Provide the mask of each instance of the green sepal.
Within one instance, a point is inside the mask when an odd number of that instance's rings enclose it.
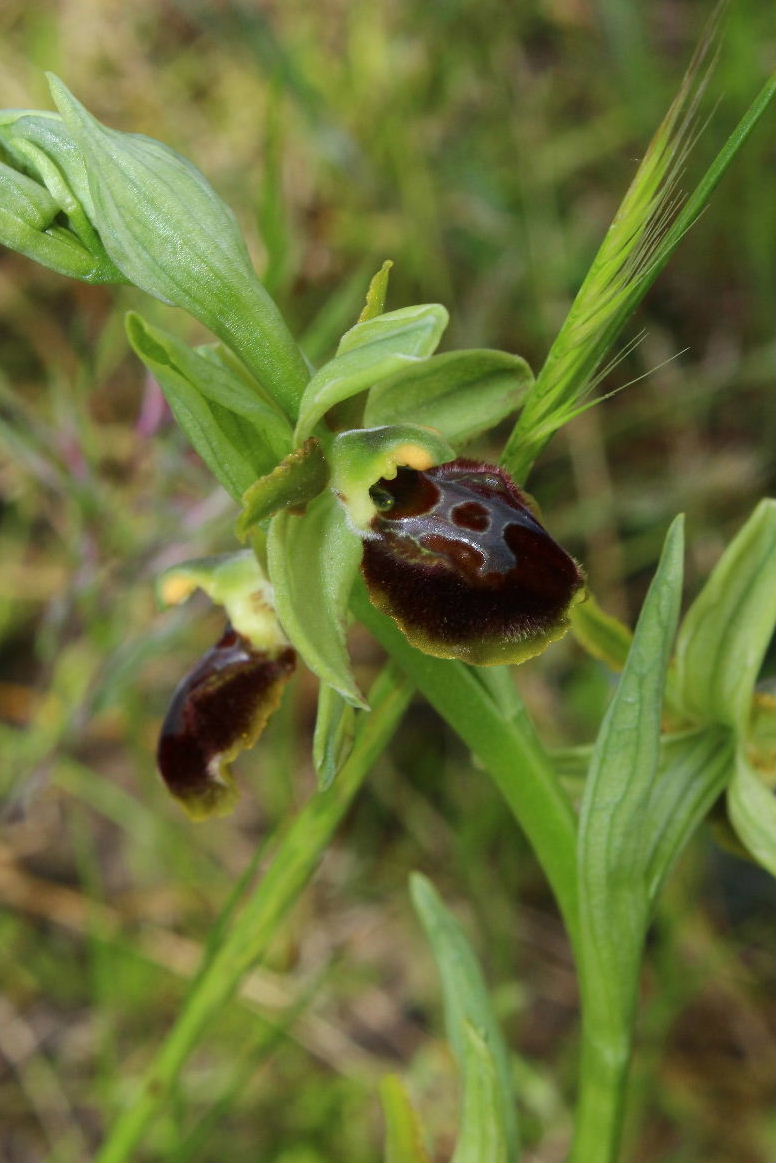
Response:
[[[764,655],[776,624],[776,501],[767,498],[761,502],[727,548],[683,621],[677,640],[673,693],[686,715],[696,721],[722,723],[745,732],[750,715],[754,690]]]
[[[253,526],[285,508],[293,509],[302,507],[319,495],[327,485],[329,478],[329,468],[318,439],[312,436],[303,446],[291,452],[268,474],[255,481],[242,497],[244,507],[236,526],[236,532],[239,539],[244,541]]]
[[[307,665],[321,680],[333,687],[353,706],[369,709],[351,673],[346,646],[346,617],[349,598],[362,552],[361,542],[349,527],[343,510],[328,489],[309,504],[303,516],[285,509],[271,519],[267,544],[269,571],[274,590],[277,611],[285,632]]]
[[[407,424],[367,429],[355,429],[339,434],[333,441],[330,449],[331,487],[345,508],[355,528],[365,530],[377,510],[369,489],[381,478],[392,479],[401,465],[422,470],[455,459],[455,450],[435,430]]]
[[[334,358],[319,369],[309,382],[302,398],[295,438],[298,443],[307,438],[325,413],[335,405],[369,388],[380,380],[431,355],[436,348],[448,321],[448,312],[439,304],[425,304],[401,309],[360,322],[343,335]]]
[[[56,77],[49,76],[52,95],[82,154],[86,168],[91,197],[90,218],[113,262],[131,282],[155,297],[186,309],[232,347],[288,414],[293,417],[310,373],[277,307],[256,276],[235,217],[196,168],[176,152],[152,138],[112,130],[100,124]]]
[[[171,567],[158,576],[156,585],[158,601],[163,605],[177,605],[183,602],[197,589],[201,589],[214,603],[223,607],[234,629],[259,649],[270,652],[286,646],[288,642],[281,630],[274,610],[272,588],[251,550],[244,550],[231,554],[191,560]]]
[[[482,349],[445,353],[404,369],[374,385],[369,392],[364,414],[364,427],[404,422],[430,425],[440,430],[452,444],[462,443],[493,427],[515,411],[533,382],[532,370],[522,357],[495,350]]]
[[[161,385],[177,420],[196,450],[225,489],[236,499],[240,500],[257,478],[265,475],[290,448],[290,425],[276,409],[267,404],[238,377],[209,358],[198,354],[172,335],[151,325],[138,314],[130,311],[126,318],[126,330],[132,348]]]
[[[315,727],[313,739],[313,761],[318,777],[319,790],[324,791],[331,785],[352,751],[355,735],[356,712],[354,707],[342,697],[340,693],[326,683],[321,683],[319,692]]]

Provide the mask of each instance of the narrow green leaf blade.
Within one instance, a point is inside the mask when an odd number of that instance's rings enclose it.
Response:
[[[677,518],[668,532],[660,563],[645,601],[622,678],[598,734],[581,806],[578,853],[582,946],[586,978],[608,997],[606,1009],[625,1022],[632,1005],[636,976],[648,918],[649,900],[648,874],[653,823],[653,796],[658,768],[662,701],[669,654],[678,619],[683,571],[683,519]]]
[[[688,715],[702,722],[722,723],[744,730],[750,715],[752,696],[764,655],[776,623],[776,501],[767,499],[762,501],[728,547],[684,619],[678,636],[674,677],[678,701]]]
[[[516,410],[534,379],[529,366],[521,357],[500,351],[482,349],[446,353],[432,357],[425,362],[408,367],[371,387],[366,406],[363,424],[367,427],[403,423],[413,423],[437,428],[450,442],[463,442],[494,426]]]
[[[727,796],[729,818],[737,835],[751,856],[775,877],[776,875],[776,798],[773,787],[768,787],[747,757],[744,746],[740,744],[736,754],[735,771]]]
[[[326,491],[310,504],[302,516],[286,511],[277,514],[270,523],[268,541],[269,571],[275,594],[277,614],[286,633],[310,669],[354,706],[368,709],[351,673],[346,647],[345,620],[350,593],[362,552],[361,540],[348,526],[343,510],[330,491]]]
[[[459,1133],[451,1163],[481,1163],[485,1159],[491,1163],[506,1163],[515,1157],[510,1153],[503,1119],[504,1113],[500,1092],[497,1066],[489,1046],[479,1032],[468,1021],[464,1026],[465,1044],[463,1066],[464,1084]]]
[[[318,371],[309,382],[302,398],[295,440],[300,442],[307,438],[323,415],[336,404],[355,395],[402,368],[427,358],[436,348],[448,321],[448,314],[441,305],[426,304],[401,309],[358,323],[342,336],[336,356]]]
[[[491,1006],[488,989],[473,951],[458,921],[443,903],[430,881],[420,873],[413,873],[410,880],[412,901],[431,945],[442,980],[447,1033],[464,1080],[465,1092],[471,1107],[462,1140],[467,1147],[489,1135],[493,1143],[501,1143],[506,1147],[504,1156],[480,1155],[480,1159],[503,1158],[513,1160],[519,1156],[518,1132],[509,1053]],[[477,1163],[477,1156],[456,1154],[457,1163]]]
[[[431,1163],[425,1144],[425,1138],[422,1125],[418,1114],[412,1103],[402,1079],[396,1075],[386,1075],[381,1082],[380,1091],[386,1130],[384,1159],[386,1163]]]

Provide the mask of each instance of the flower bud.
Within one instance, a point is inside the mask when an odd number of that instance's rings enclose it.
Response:
[[[502,467],[460,459],[423,471],[401,466],[393,479],[381,478],[370,491],[377,510],[365,535],[362,569],[373,603],[396,621],[412,644],[429,654],[484,665],[523,662],[539,653],[568,630],[568,609],[584,595],[584,577],[578,564],[546,531],[531,511],[528,500]]]

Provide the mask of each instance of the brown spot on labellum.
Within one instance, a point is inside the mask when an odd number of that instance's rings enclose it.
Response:
[[[370,535],[365,541],[362,568],[373,602],[396,620],[411,642],[428,653],[483,664],[520,662],[538,653],[566,632],[568,608],[583,594],[584,577],[577,563],[546,531],[529,508],[527,499],[501,467],[461,459],[424,471],[400,468],[395,479],[380,479],[375,487],[384,503],[371,521]]]
[[[250,642],[228,625],[220,640],[199,662],[178,686],[161,730],[157,754],[159,770],[170,791],[194,818],[203,818],[229,810],[237,797],[229,765],[239,753],[255,743],[278,704],[284,687],[295,667],[296,654],[289,646],[272,654],[255,649]]]
[[[451,512],[452,521],[459,527],[481,532],[487,530],[490,525],[490,516],[485,506],[479,502],[469,501],[455,506]]]

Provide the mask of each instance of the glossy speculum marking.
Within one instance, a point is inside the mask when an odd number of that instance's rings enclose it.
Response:
[[[205,817],[230,808],[236,795],[228,766],[240,751],[253,745],[279,701],[284,685],[294,670],[296,654],[289,646],[273,655],[255,649],[248,640],[228,625],[222,637],[182,681],[175,692],[161,731],[157,754],[159,769],[171,793],[196,817]]]
[[[424,471],[400,467],[395,478],[378,480],[371,493],[377,507],[364,547],[363,570],[373,602],[396,620],[412,643],[429,653],[481,664],[519,662],[535,655],[566,631],[568,607],[581,596],[584,580],[578,564],[547,532],[531,511],[526,498],[502,468],[461,459]]]

